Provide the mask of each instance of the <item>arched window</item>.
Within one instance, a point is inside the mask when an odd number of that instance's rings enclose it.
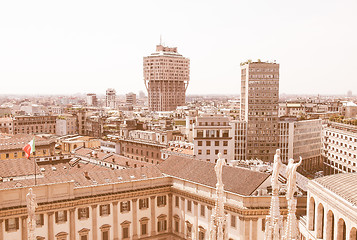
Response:
[[[353,227],[350,232],[350,238],[348,239],[353,240],[357,240],[357,231],[355,227]]]
[[[334,215],[332,211],[330,209],[327,214],[326,229],[326,240],[333,240],[334,236]]]
[[[316,227],[317,233],[316,237],[320,239],[324,238],[323,237],[324,223],[324,208],[322,204],[321,203],[318,205],[317,214],[317,222]]]
[[[337,235],[337,240],[346,240],[346,226],[345,222],[341,217],[338,222]]]

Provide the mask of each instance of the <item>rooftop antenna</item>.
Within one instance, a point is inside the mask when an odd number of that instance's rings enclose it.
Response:
[[[162,35],[160,33],[160,45],[162,45]]]

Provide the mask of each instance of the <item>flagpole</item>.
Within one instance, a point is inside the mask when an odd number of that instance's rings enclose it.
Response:
[[[34,160],[34,165],[35,179],[35,187],[37,184],[36,171],[36,162],[35,158],[33,158]]]

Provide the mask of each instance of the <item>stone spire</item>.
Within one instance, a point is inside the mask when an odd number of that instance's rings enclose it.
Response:
[[[282,164],[280,158],[280,149],[276,149],[276,153],[274,156],[273,171],[271,179],[272,191],[271,203],[270,208],[270,215],[266,217],[266,221],[265,240],[280,240],[282,235],[283,227],[283,218],[280,214],[279,193],[280,186],[279,185],[279,179],[278,181],[280,169]]]
[[[37,207],[36,199],[36,195],[33,192],[31,187],[29,190],[29,192],[26,196],[26,201],[28,213],[27,230],[28,228],[28,240],[35,240],[35,233],[36,224],[35,211]]]
[[[214,169],[215,169],[217,179],[216,190],[215,208],[211,217],[210,230],[210,234],[209,239],[212,240],[226,240],[228,235],[227,230],[227,225],[226,227],[227,221],[227,216],[225,215],[224,208],[224,204],[225,200],[224,195],[224,187],[222,179],[222,170],[224,164],[225,166],[225,161],[222,157],[221,153],[218,154],[218,159]]]

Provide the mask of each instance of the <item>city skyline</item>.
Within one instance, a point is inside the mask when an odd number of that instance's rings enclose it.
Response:
[[[4,33],[0,43],[0,76],[2,83],[0,94],[72,94],[77,92],[104,94],[107,88],[114,88],[120,94],[141,90],[146,92],[142,72],[142,59],[151,53],[155,45],[159,44],[161,34],[166,46],[179,48],[181,54],[189,58],[191,62],[191,79],[187,94],[240,94],[240,63],[248,59],[275,60],[281,65],[280,92],[290,94],[344,94],[357,87],[357,82],[352,72],[356,65],[353,57],[357,50],[355,43],[357,39],[353,24],[357,19],[353,12],[356,7],[356,2],[352,1],[303,2],[299,5],[293,5],[282,1],[250,3],[246,2],[239,3],[229,2],[222,4],[211,2],[181,2],[175,6],[158,1],[154,3],[142,2],[120,4],[115,2],[100,4],[79,2],[72,4],[65,2],[58,4],[38,1],[31,3],[23,2],[19,6],[11,2],[1,3],[0,12],[0,30]],[[160,14],[154,14],[158,4]],[[56,82],[56,88],[53,87],[52,81]],[[336,80],[340,84],[333,84]]]

